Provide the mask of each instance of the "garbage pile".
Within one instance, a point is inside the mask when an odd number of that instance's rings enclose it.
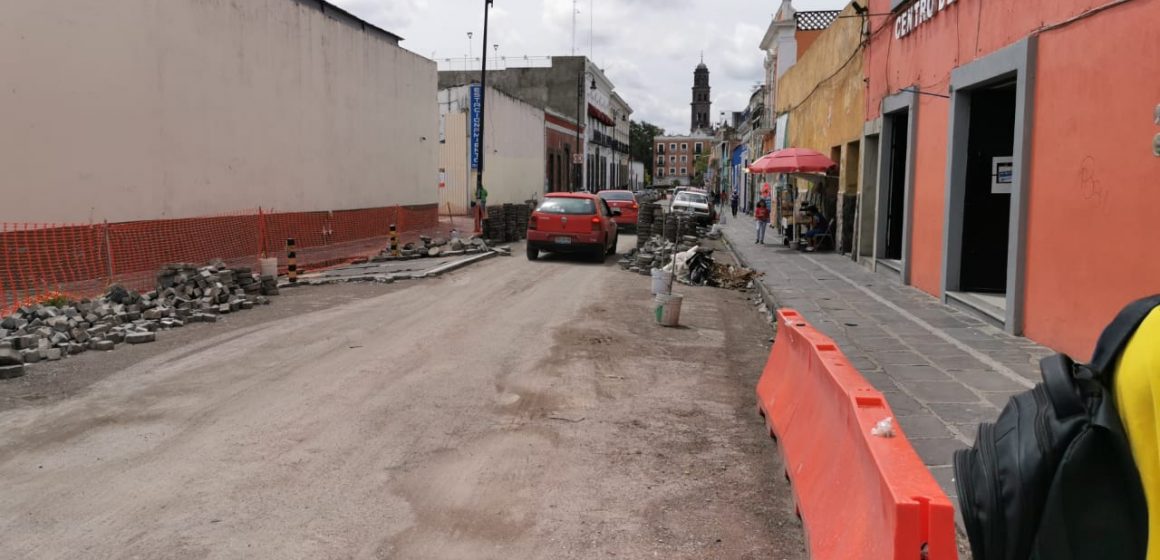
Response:
[[[219,260],[204,266],[182,263],[167,265],[158,272],[156,290],[142,294],[114,284],[102,297],[77,301],[67,300],[62,296],[46,303],[21,307],[14,313],[0,320],[0,380],[24,375],[24,366],[45,360],[54,361],[90,350],[108,351],[123,343],[136,344],[155,342],[157,331],[178,328],[193,322],[217,322],[218,316],[271,303],[267,296],[278,295],[277,279],[273,277],[259,277],[246,267],[228,268]]]

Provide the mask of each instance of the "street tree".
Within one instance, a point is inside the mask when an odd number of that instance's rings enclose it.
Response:
[[[645,165],[647,178],[655,176],[654,142],[656,137],[665,135],[665,131],[661,128],[647,122],[630,121],[630,155],[633,160],[643,162]]]

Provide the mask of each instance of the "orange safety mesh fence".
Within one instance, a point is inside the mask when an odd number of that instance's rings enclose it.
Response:
[[[278,257],[281,270],[285,271],[286,239],[295,238],[298,262],[300,270],[335,265],[379,252],[388,245],[390,224],[396,224],[401,242],[417,239],[420,234],[437,235],[451,226],[439,223],[436,205],[314,212],[270,212],[259,209],[205,217],[99,224],[44,224],[0,223],[0,313],[61,294],[76,298],[97,295],[114,282],[136,290],[152,289],[158,269],[167,263],[184,262],[200,264],[219,258],[231,266],[257,266],[259,256]]]

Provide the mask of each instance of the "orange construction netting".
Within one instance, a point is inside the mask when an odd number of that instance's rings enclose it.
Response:
[[[219,258],[231,266],[257,266],[260,256],[278,257],[281,270],[285,270],[286,239],[295,238],[299,268],[318,268],[342,263],[379,252],[388,244],[391,223],[396,225],[401,238],[414,239],[422,233],[435,234],[440,228],[436,205],[417,207],[387,207],[352,210],[277,213],[258,209],[206,217],[95,224],[60,224],[0,223],[0,314],[19,306],[62,295],[75,298],[96,296],[114,282],[136,290],[152,289],[157,271],[165,264],[179,262],[201,264]]]

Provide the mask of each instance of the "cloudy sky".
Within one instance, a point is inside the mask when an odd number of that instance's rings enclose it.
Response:
[[[652,122],[672,133],[686,132],[689,128],[692,75],[702,51],[711,72],[714,121],[720,111],[740,110],[747,102],[753,87],[761,81],[763,56],[758,45],[780,0],[577,0],[576,54],[589,54],[613,81],[619,94],[634,108],[633,119]],[[482,44],[483,0],[329,0],[353,14],[404,37],[403,47],[440,62],[440,68],[457,64],[461,69],[468,52],[467,32],[473,32],[472,54],[478,58]],[[488,43],[499,45],[498,54],[509,59],[507,66],[521,65],[524,55],[531,58],[572,54],[572,0],[495,0],[491,10]],[[840,9],[846,0],[793,0],[796,10]]]

